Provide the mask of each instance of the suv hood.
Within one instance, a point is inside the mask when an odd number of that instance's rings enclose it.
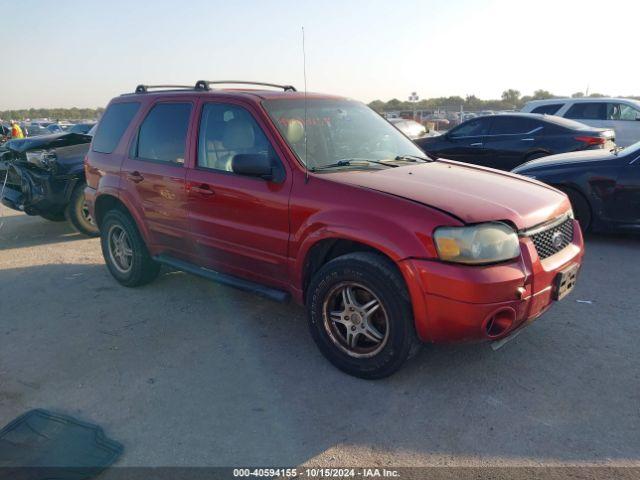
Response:
[[[506,220],[514,224],[519,230],[529,228],[561,215],[570,209],[570,204],[566,196],[555,189],[540,182],[509,173],[457,162],[440,160],[433,162],[380,170],[359,170],[339,171],[321,174],[325,178],[329,177],[333,181],[374,190],[405,198],[446,212],[466,223]]]

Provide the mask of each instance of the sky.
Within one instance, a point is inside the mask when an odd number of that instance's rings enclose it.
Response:
[[[217,80],[240,79],[292,84],[304,89],[301,26],[305,26],[307,90],[342,95],[363,101],[405,99],[415,90],[420,98],[472,94],[484,99],[497,98],[509,87],[528,95],[540,88],[565,95],[584,90],[612,95],[640,95],[637,22],[640,17],[640,1],[506,0],[337,0],[221,0],[155,1],[131,0],[0,0],[2,60],[0,68],[0,110],[37,107],[102,107],[113,97],[133,90],[137,84],[179,83],[194,84],[197,79]]]

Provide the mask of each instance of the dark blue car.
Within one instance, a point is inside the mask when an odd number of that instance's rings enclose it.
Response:
[[[530,160],[554,154],[595,149],[608,151],[615,148],[615,134],[613,130],[591,127],[575,121],[548,115],[513,113],[487,116],[468,120],[441,136],[424,138],[416,140],[416,144],[431,157],[450,159],[503,170],[511,170],[517,166]]]
[[[608,230],[630,230],[640,232],[640,142],[623,149],[619,148],[612,151],[589,151],[556,155],[532,161],[520,166],[513,171],[553,186],[565,192],[570,198],[575,215],[579,221],[583,230],[603,231]]]

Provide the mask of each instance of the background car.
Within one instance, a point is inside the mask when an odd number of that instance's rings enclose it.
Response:
[[[529,102],[522,108],[522,112],[528,112],[560,116],[565,118],[577,120],[590,126],[613,129],[616,134],[616,140],[618,145],[625,147],[640,141],[640,101],[622,98],[590,98],[536,100]]]
[[[631,230],[640,231],[640,142],[624,149],[619,148],[612,152],[600,151],[576,152],[551,156],[529,162],[513,170],[516,173],[530,177],[553,186],[565,192],[570,198],[575,215],[584,231],[590,230]]]
[[[86,134],[97,124],[94,122],[90,123],[78,123],[71,126],[67,131],[71,133],[75,133]]]
[[[1,202],[10,208],[32,215],[37,215],[51,221],[62,221],[67,220],[80,232],[90,236],[98,236],[98,230],[86,207],[84,198],[85,176],[83,161],[89,147],[93,132],[89,135],[70,133],[53,134],[10,140],[0,148],[0,186],[4,185]]]
[[[46,126],[46,130],[50,133],[62,133],[65,131],[64,130],[61,125],[53,123]]]
[[[408,137],[413,140],[423,137],[427,135],[427,130],[425,126],[413,120],[409,120],[400,118],[393,118],[389,119],[390,124],[391,123],[403,133]]]
[[[615,148],[615,136],[612,130],[593,128],[577,122],[546,115],[517,113],[509,115],[496,115],[477,118],[465,122],[441,136],[418,139],[416,144],[431,157],[444,158],[505,170],[510,170],[527,161],[552,154],[591,149],[603,149],[610,150]]]
[[[7,141],[10,137],[11,133],[11,129],[10,125],[4,123],[0,123],[0,144],[1,144]]]

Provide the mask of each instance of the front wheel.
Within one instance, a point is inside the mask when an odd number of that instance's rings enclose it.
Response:
[[[591,208],[585,197],[577,191],[571,188],[560,188],[569,198],[575,217],[578,221],[583,232],[587,232],[591,226],[592,216]]]
[[[415,331],[411,305],[403,278],[391,261],[377,254],[358,252],[339,257],[325,264],[310,282],[307,295],[307,306],[311,335],[325,357],[338,368],[351,375],[367,379],[376,379],[389,376],[399,369],[419,345]]]
[[[124,286],[132,287],[142,285],[150,282],[156,278],[160,270],[160,264],[152,259],[144,242],[132,218],[125,212],[118,210],[111,210],[104,216],[100,230],[102,252],[108,268],[115,279]]]

